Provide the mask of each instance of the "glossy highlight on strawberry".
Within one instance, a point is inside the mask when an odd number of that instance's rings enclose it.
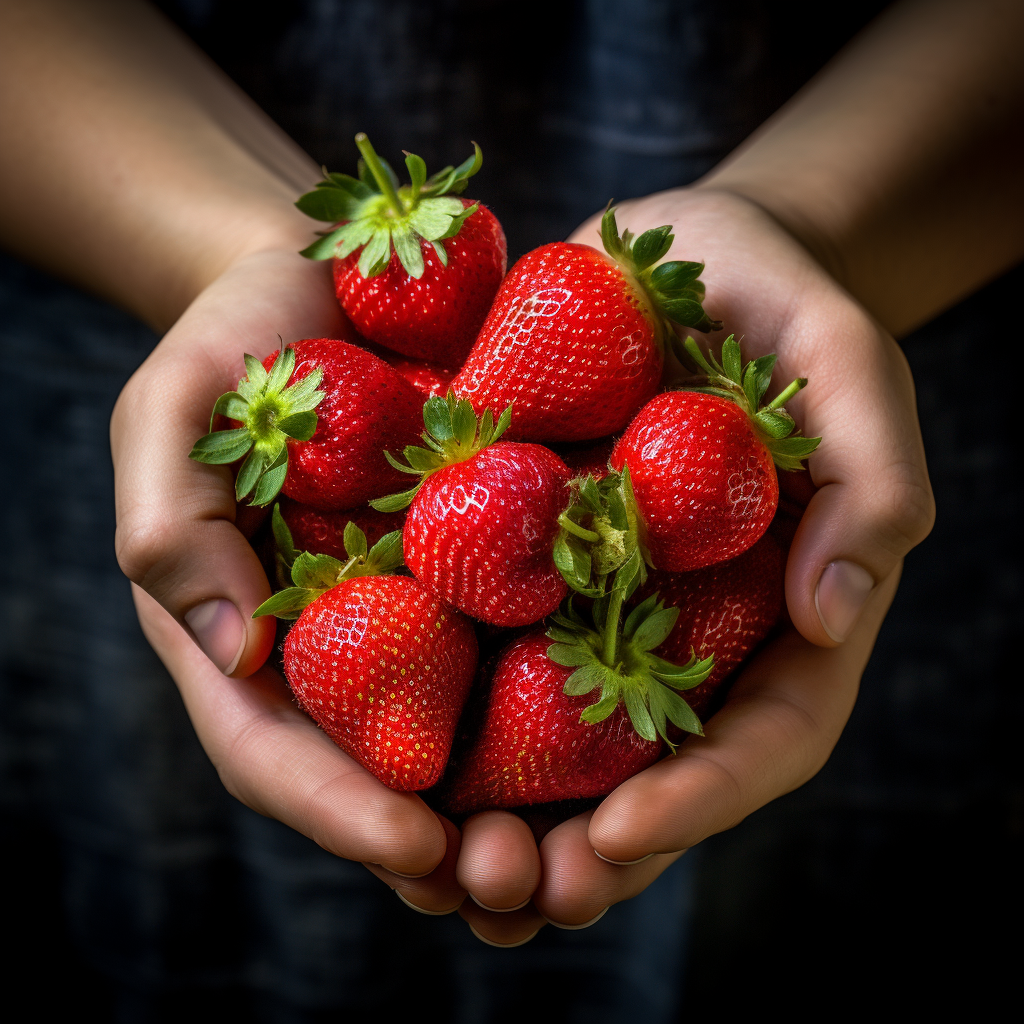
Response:
[[[311,259],[333,259],[334,286],[341,306],[363,336],[407,356],[456,368],[461,364],[483,322],[507,265],[505,235],[494,214],[480,203],[458,197],[482,165],[482,153],[475,143],[473,155],[457,167],[449,166],[429,177],[422,158],[406,153],[410,184],[401,186],[393,170],[375,151],[363,132],[355,140],[361,155],[358,178],[331,172],[295,204],[312,218],[335,223],[335,227],[301,253]]]
[[[328,590],[304,609],[284,643],[284,663],[287,680],[301,706],[338,745],[392,789],[419,791],[433,786],[444,772],[458,719],[476,669],[477,645],[471,623],[426,590],[417,580],[398,576],[370,576],[347,581]]]
[[[643,739],[635,730],[623,705],[599,723],[581,722],[581,714],[592,701],[586,696],[568,696],[562,691],[573,669],[556,664],[546,655],[552,641],[542,632],[534,632],[514,642],[502,653],[485,697],[481,723],[474,742],[458,759],[443,789],[443,805],[453,813],[469,813],[486,808],[505,808],[561,800],[605,795],[625,780],[660,759],[664,752],[663,744]]]
[[[292,499],[325,511],[352,509],[401,485],[402,476],[386,463],[384,449],[397,448],[416,440],[422,420],[422,395],[385,362],[359,347],[331,339],[309,339],[293,344],[296,358],[293,380],[303,377],[316,367],[324,369],[321,389],[326,395],[318,407],[316,430],[308,441],[288,441],[289,469],[282,491]],[[276,352],[264,361],[272,365]]]
[[[654,652],[670,662],[684,661],[694,650],[699,658],[714,654],[714,666],[706,681],[686,693],[687,704],[703,719],[711,701],[721,685],[764,639],[779,619],[784,602],[784,555],[777,541],[768,533],[751,548],[736,558],[686,573],[675,573],[653,570],[636,596],[641,599],[656,593],[666,604],[680,608],[680,616],[670,634]]]
[[[411,505],[404,533],[405,562],[411,571],[437,594],[462,611],[493,625],[518,626],[537,622],[557,607],[569,589],[552,560],[552,548],[559,529],[558,518],[568,503],[569,468],[554,453],[539,445],[499,441],[476,454],[472,459],[438,470],[424,481]]]
[[[698,568],[735,557],[757,542],[772,520],[778,503],[778,482],[770,452],[761,444],[745,412],[726,398],[679,390],[659,395],[645,406],[616,445],[610,462],[618,471],[628,464],[644,528],[643,535],[654,567],[679,572]]]
[[[636,240],[628,230],[620,238],[611,207],[601,223],[605,253],[585,244],[559,242],[541,246],[520,259],[505,278],[470,354],[452,386],[458,396],[469,398],[478,412],[517,402],[512,438],[546,442],[596,439],[620,431],[640,407],[655,394],[662,378],[665,342],[674,321],[706,330],[719,326],[701,308],[705,288],[697,279],[703,264],[675,262],[654,266],[668,251],[673,238],[668,225],[646,232]]]
[[[721,360],[702,352],[691,337],[685,340],[685,354],[705,376],[704,382],[657,396],[642,409],[615,446],[610,462],[617,471],[628,465],[652,566],[676,572],[693,570],[735,557],[756,543],[773,519],[778,503],[777,467],[787,471],[803,470],[803,461],[816,450],[822,438],[803,437],[783,404],[808,384],[806,378],[796,378],[773,400],[764,402],[777,358],[772,354],[742,363],[739,343],[731,336],[723,342]]]

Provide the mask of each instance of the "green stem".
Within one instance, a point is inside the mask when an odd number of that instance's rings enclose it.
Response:
[[[798,378],[792,382],[788,387],[766,406],[763,408],[768,411],[772,411],[777,409],[782,406],[792,397],[808,383],[807,378]]]
[[[615,662],[620,613],[625,595],[624,589],[616,588],[611,592],[608,611],[603,631],[602,658],[604,664],[611,668],[615,668]]]
[[[368,139],[365,133],[360,132],[355,137],[356,144],[380,189],[382,193],[397,216],[403,217],[407,214],[404,206],[395,190],[388,174]]]
[[[590,543],[596,543],[601,539],[598,533],[589,530],[577,524],[564,513],[558,517],[559,524],[570,533],[583,540]]]

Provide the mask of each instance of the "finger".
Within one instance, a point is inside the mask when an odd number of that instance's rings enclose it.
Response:
[[[507,948],[523,945],[532,940],[546,923],[539,913],[530,905],[515,911],[504,913],[496,913],[482,908],[471,900],[466,900],[459,909],[459,914],[466,922],[476,937],[485,944]]]
[[[676,852],[694,846],[708,836],[732,827],[754,810],[803,784],[822,767],[835,745],[853,707],[859,681],[882,620],[895,591],[898,576],[896,572],[873,592],[862,618],[847,642],[839,648],[817,648],[791,629],[763,650],[735,682],[724,707],[707,722],[705,737],[689,737],[677,752],[619,786],[596,810],[588,835],[595,853],[617,863],[633,862],[653,854]]]
[[[401,900],[414,911],[431,916],[442,916],[452,913],[460,907],[466,896],[466,891],[456,878],[456,867],[459,857],[461,842],[461,836],[457,827],[445,817],[438,815],[438,820],[445,831],[446,845],[444,857],[434,870],[420,878],[406,878],[375,864],[365,864],[369,870],[393,889]]]
[[[786,584],[787,604],[793,623],[807,639],[828,647],[846,641],[877,582],[887,578],[906,554],[928,534],[934,521],[935,509],[916,412],[913,384],[905,358],[893,341],[862,318],[833,318],[834,345],[839,353],[826,360],[807,358],[812,384],[788,405],[808,435],[824,437],[809,463],[810,477],[816,487],[794,536],[787,565]],[[800,332],[813,333],[824,326],[815,319],[800,325]],[[786,365],[797,365],[799,353],[787,351]]]
[[[139,587],[132,588],[144,632],[177,683],[198,737],[229,792],[252,809],[286,823],[340,857],[380,865],[401,875],[418,876],[432,872],[444,858],[446,846],[445,828],[417,795],[390,790],[338,747],[297,706],[281,676],[266,667],[248,679],[233,679],[218,672],[165,610]]]
[[[534,906],[549,923],[562,929],[580,930],[597,923],[612,904],[637,896],[669,866],[682,855],[683,851],[652,856],[635,865],[616,865],[600,858],[595,852],[589,834],[590,825],[594,812],[587,812],[561,824],[546,836],[541,845],[543,879],[533,898]]]
[[[462,848],[457,867],[457,879],[476,903],[485,909],[504,912],[516,910],[526,905],[540,881],[540,858],[532,832],[526,822],[510,812],[494,810],[474,815],[463,824]]]
[[[339,313],[326,271],[294,255],[265,253],[252,257],[227,273],[196,301],[126,385],[111,420],[111,441],[114,460],[117,515],[116,552],[125,574],[157,599],[189,633],[221,672],[245,677],[263,663],[273,643],[275,627],[272,618],[251,619],[252,613],[271,593],[259,559],[236,526],[233,481],[229,467],[204,465],[187,458],[194,442],[209,429],[210,411],[219,394],[233,389],[244,372],[242,357],[245,351],[262,358],[281,345],[280,337],[322,336],[337,328]]]

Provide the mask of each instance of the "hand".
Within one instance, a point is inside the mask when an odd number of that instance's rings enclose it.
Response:
[[[240,260],[200,294],[124,388],[112,418],[111,435],[116,484],[117,554],[123,569],[135,583],[136,603],[144,632],[177,683],[199,738],[229,791],[253,809],[282,820],[337,855],[361,861],[407,899],[431,912],[452,912],[465,897],[454,872],[460,833],[413,794],[391,791],[332,743],[296,706],[281,676],[263,665],[274,641],[275,621],[250,615],[272,592],[263,570],[242,529],[252,510],[236,509],[231,469],[204,465],[187,458],[194,440],[208,430],[210,411],[218,395],[233,388],[244,373],[243,352],[262,358],[289,340],[338,335],[341,319],[327,264],[312,263],[289,251],[265,251]]]
[[[787,405],[805,434],[824,437],[805,474],[782,474],[784,488],[806,502],[789,555],[786,580],[788,610],[793,623],[747,667],[733,685],[725,707],[708,722],[705,738],[689,738],[677,753],[621,785],[595,811],[558,825],[536,848],[525,827],[492,864],[471,840],[473,819],[467,822],[457,874],[471,894],[500,893],[506,907],[523,897],[540,865],[540,881],[529,908],[499,916],[466,902],[460,912],[488,940],[515,944],[530,937],[546,920],[574,928],[594,921],[611,904],[638,894],[688,847],[741,821],[746,815],[811,778],[827,760],[852,709],[863,669],[896,588],[903,556],[929,532],[934,514],[909,371],[898,345],[766,214],[751,202],[729,194],[694,189],[671,191],[619,206],[618,223],[637,233],[666,222],[675,225],[676,240],[669,258],[705,260],[708,313],[725,321],[725,330],[710,341],[717,345],[727,331],[740,337],[745,358],[777,352],[776,390],[798,376],[808,376],[810,385]],[[570,239],[599,245],[597,216]]]

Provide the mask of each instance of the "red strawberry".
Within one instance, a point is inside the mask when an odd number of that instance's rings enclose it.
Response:
[[[668,251],[673,239],[669,225],[649,231],[634,240],[629,230],[619,237],[613,209],[607,210],[601,227],[607,255],[587,245],[559,242],[539,247],[518,261],[503,282],[472,351],[452,385],[457,394],[469,398],[476,409],[501,408],[516,400],[515,437],[533,441],[571,441],[597,438],[617,432],[659,388],[664,362],[664,345],[672,330],[670,321],[709,331],[718,327],[701,309],[704,287],[697,279],[703,264],[675,262],[654,266]]]
[[[709,387],[663,393],[650,401],[640,412],[615,446],[610,464],[619,471],[628,465],[652,566],[672,571],[687,571],[734,558],[757,542],[770,524],[778,503],[778,483],[775,467],[797,471],[821,439],[800,437],[782,404],[806,384],[805,378],[793,382],[780,396],[762,408],[760,404],[769,384],[776,356],[765,356],[741,367],[739,346],[731,336],[723,345],[724,367],[716,361],[708,362],[690,338],[686,348],[708,374]]]
[[[446,765],[456,725],[476,669],[477,643],[471,622],[436,598],[414,579],[384,574],[400,563],[400,533],[389,534],[367,552],[365,536],[351,524],[346,531],[350,561],[344,565],[330,556],[299,554],[291,567],[294,586],[275,595],[255,613],[298,618],[286,636],[283,653],[286,678],[301,706],[335,742],[389,787],[399,790],[423,790],[437,783]]]
[[[533,632],[511,644],[499,659],[482,714],[482,723],[469,750],[460,758],[445,789],[445,805],[455,813],[603,795],[662,757],[669,722],[699,734],[701,725],[675,690],[699,685],[711,669],[712,659],[675,666],[649,653],[672,628],[677,612],[650,599],[633,611],[620,629],[619,612],[626,589],[620,588],[594,606],[596,631],[588,628],[576,612],[556,616],[547,634]],[[595,690],[601,691],[597,704],[583,696]]]
[[[362,335],[405,355],[454,367],[461,365],[480,329],[506,268],[506,241],[501,225],[486,206],[456,197],[483,163],[480,148],[458,168],[447,167],[428,179],[423,159],[410,153],[405,159],[412,185],[399,187],[391,168],[378,157],[363,132],[355,138],[362,156],[359,179],[332,173],[296,203],[301,210],[316,219],[344,223],[302,252],[312,259],[334,258],[334,280],[340,304]]]
[[[384,349],[381,357],[421,393],[424,399],[436,396],[444,397],[456,372],[434,363],[404,358]]]
[[[280,513],[292,536],[295,550],[326,554],[342,560],[347,558],[344,542],[344,535],[348,523],[352,522],[365,534],[368,544],[373,545],[388,533],[402,529],[405,517],[403,513],[383,513],[369,507],[350,510],[325,512],[286,498],[280,502]]]
[[[489,808],[512,807],[606,794],[628,778],[659,760],[664,751],[662,743],[645,740],[637,734],[623,705],[596,725],[580,719],[590,701],[584,696],[565,696],[563,688],[574,669],[556,664],[546,656],[552,641],[542,632],[533,632],[513,643],[499,658],[487,697],[482,726],[470,751],[458,762],[456,774],[445,794],[445,806],[454,813],[466,813]]]
[[[557,452],[573,473],[578,476],[591,476],[600,481],[610,473],[609,461],[614,445],[614,438],[605,438],[597,442],[580,445],[552,445],[553,449]]]
[[[647,596],[656,593],[666,604],[680,608],[680,617],[666,640],[656,649],[656,653],[670,662],[685,660],[694,650],[699,658],[714,654],[714,667],[706,681],[687,693],[687,704],[702,718],[719,686],[766,636],[778,620],[784,601],[784,559],[782,550],[771,534],[766,534],[758,543],[737,558],[686,573],[651,572],[640,594]]]
[[[617,569],[636,547],[636,528],[627,521],[618,475],[601,489],[593,480],[568,488],[571,472],[557,455],[540,445],[499,441],[512,416],[508,408],[495,425],[489,409],[479,421],[469,403],[449,393],[447,399],[431,398],[424,407],[426,448],[406,447],[407,472],[422,477],[412,490],[371,503],[384,512],[410,505],[404,531],[405,562],[411,571],[438,595],[461,610],[492,625],[511,627],[533,624],[555,609],[567,592],[567,582],[588,593],[594,571],[604,576]]]
[[[351,509],[396,488],[402,476],[387,464],[383,450],[409,443],[418,436],[423,398],[409,383],[384,362],[360,347],[328,338],[297,341],[282,352],[269,355],[262,366],[253,356],[245,355],[248,376],[239,382],[238,390],[219,397],[213,412],[242,423],[235,429],[208,434],[197,442],[190,456],[202,462],[227,464],[246,456],[236,477],[236,495],[239,500],[252,493],[253,504],[268,505],[282,488],[288,497],[323,510]]]

